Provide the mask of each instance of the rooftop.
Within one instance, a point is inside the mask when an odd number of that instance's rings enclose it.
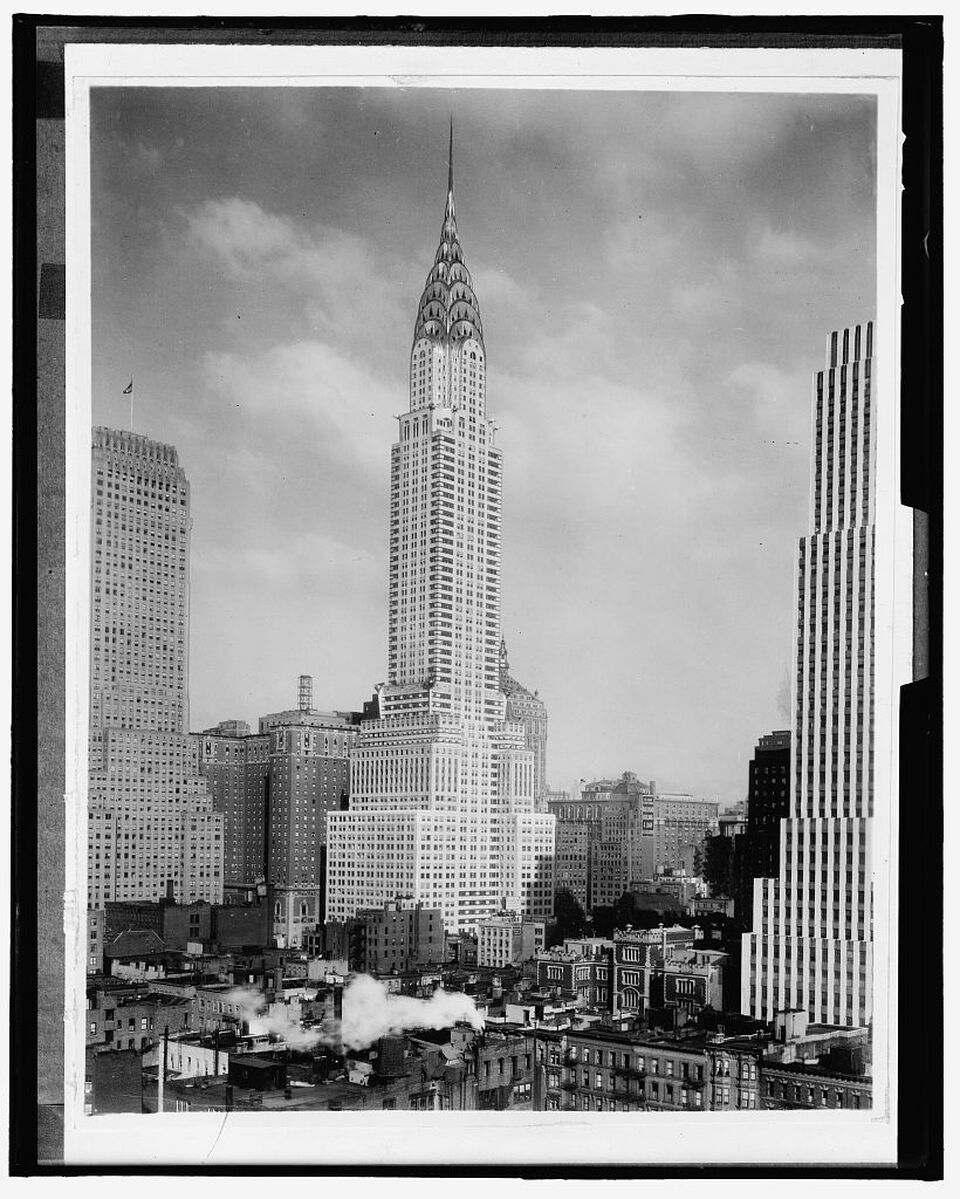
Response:
[[[783,1072],[796,1075],[803,1075],[824,1079],[828,1078],[849,1082],[871,1085],[872,1079],[870,1075],[863,1075],[840,1071],[814,1062],[794,1061],[786,1064],[773,1057],[763,1057],[763,1064],[764,1072]]]

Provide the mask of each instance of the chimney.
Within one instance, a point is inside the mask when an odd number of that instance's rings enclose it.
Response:
[[[380,1078],[389,1078],[398,1077],[404,1074],[404,1040],[402,1036],[385,1036],[380,1039],[377,1046],[378,1051],[377,1062],[377,1073]]]
[[[312,676],[304,674],[299,676],[298,685],[298,707],[301,712],[309,712],[312,708]]]

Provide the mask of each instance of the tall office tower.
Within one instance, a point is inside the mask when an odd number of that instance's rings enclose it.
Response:
[[[749,766],[745,824],[733,839],[733,852],[730,864],[731,885],[725,893],[733,896],[735,903],[735,917],[743,932],[752,929],[754,878],[773,877],[778,871],[781,820],[789,815],[790,754],[791,730],[778,730],[760,738]]]
[[[135,434],[97,427],[92,436],[92,572],[88,834],[88,907],[97,908],[117,900],[159,900],[171,885],[178,902],[221,901],[223,877],[223,817],[214,810],[205,780],[201,777],[196,742],[188,736],[189,552],[189,487],[175,449]]]
[[[322,712],[312,708],[312,676],[299,675],[297,708],[261,716],[255,735],[241,721],[226,721],[195,736],[200,748],[201,768],[210,785],[215,809],[225,815],[225,881],[231,891],[245,892],[262,879],[274,884],[276,937],[286,947],[301,945],[303,932],[324,920],[323,893],[326,869],[326,812],[345,808],[349,784],[348,757],[356,738],[360,713],[344,711]]]
[[[459,240],[454,204],[451,130],[450,172],[440,244],[419,303],[410,360],[410,409],[399,417],[399,434],[391,455],[388,681],[379,688],[379,719],[364,720],[351,761],[350,808],[328,814],[327,918],[339,920],[402,895],[440,909],[448,932],[468,930],[503,906],[534,916],[552,912],[554,831],[553,817],[534,812],[534,754],[526,748],[523,726],[505,719],[505,700],[499,680],[502,459],[486,409],[485,345],[478,306]]]
[[[614,904],[631,885],[653,876],[655,857],[655,822],[656,784],[638,779],[634,772],[625,772],[619,780],[598,780],[584,786],[578,799],[573,800],[564,793],[548,801],[549,809],[557,818],[557,888],[570,891],[586,910]]]
[[[546,812],[546,757],[548,722],[547,708],[536,692],[531,692],[510,675],[506,644],[502,639],[500,653],[500,687],[506,698],[505,717],[507,721],[519,723],[523,726],[526,748],[534,753],[534,809],[539,812]]]
[[[873,322],[829,335],[825,369],[815,374],[813,404],[814,448],[811,476],[811,533],[799,541],[797,568],[797,633],[794,683],[795,719],[791,749],[789,815],[780,822],[778,875],[755,882],[753,932],[745,935],[741,992],[742,1010],[767,1020],[779,1009],[804,1009],[816,1022],[861,1026],[872,1020],[872,900],[870,828],[873,802],[874,730],[873,584],[875,495],[871,381]]]
[[[270,734],[252,734],[246,722],[230,720],[222,722],[193,736],[199,747],[201,772],[207,780],[215,810],[223,814],[224,822],[224,882],[227,887],[237,886],[246,888],[267,877],[266,856],[268,779],[270,771]]]
[[[697,799],[687,793],[674,793],[658,792],[655,803],[654,856],[655,874],[666,871],[695,873],[695,860],[704,856],[707,839],[719,832],[719,802]]]

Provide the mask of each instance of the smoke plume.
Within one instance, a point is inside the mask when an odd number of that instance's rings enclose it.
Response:
[[[242,1018],[247,1025],[251,1035],[272,1035],[282,1040],[292,1049],[309,1049],[321,1044],[335,1045],[338,1031],[325,1024],[318,1027],[303,1028],[298,1018],[294,1017],[283,1003],[274,1005],[272,1011],[268,1008],[263,993],[251,987],[239,987],[229,992],[225,997],[227,1001],[240,1005]]]
[[[242,1018],[252,1035],[274,1035],[292,1048],[306,1050],[322,1044],[339,1051],[363,1049],[383,1036],[411,1029],[443,1029],[464,1021],[479,1031],[485,1025],[472,999],[467,994],[439,989],[427,1000],[391,994],[383,983],[367,975],[357,975],[345,987],[342,1000],[342,1022],[328,1021],[317,1027],[303,1028],[298,1020],[283,1003],[268,1007],[263,993],[251,987],[236,987],[223,998],[240,1006]]]
[[[346,987],[343,994],[343,1013],[340,1034],[344,1049],[362,1049],[385,1035],[399,1033],[408,1029],[442,1029],[460,1022],[466,1022],[479,1032],[485,1024],[471,997],[461,992],[447,992],[439,988],[428,1000],[390,994],[384,984],[367,975],[357,975]]]

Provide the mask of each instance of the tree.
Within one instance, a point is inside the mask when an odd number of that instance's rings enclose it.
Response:
[[[714,836],[706,839],[706,850],[702,867],[704,880],[708,883],[712,895],[730,895],[732,888],[731,872],[732,862],[732,839],[721,836]]]
[[[623,929],[629,926],[636,926],[638,909],[634,897],[629,891],[625,891],[618,900],[614,908],[614,928]]]
[[[583,909],[574,896],[567,889],[561,889],[556,894],[554,904],[554,911],[555,923],[552,930],[551,940],[553,944],[557,944],[568,938],[574,938],[582,935],[586,925],[586,918]]]
[[[611,937],[615,927],[615,908],[608,906],[597,906],[591,910],[592,935],[607,938]]]

